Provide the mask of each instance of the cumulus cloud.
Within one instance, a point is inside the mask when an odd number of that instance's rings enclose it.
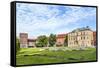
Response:
[[[96,9],[92,7],[86,7],[70,6],[64,6],[54,5],[50,5],[34,4],[29,4],[21,3],[17,3],[17,20],[16,18],[17,26],[17,35],[22,32],[27,32],[29,35],[29,37],[37,36],[42,34],[49,35],[50,33],[54,33],[56,34],[61,33],[65,33],[69,32],[74,29],[79,27],[78,25],[82,24],[84,22],[86,22],[82,19],[88,20],[92,20],[87,18],[90,17],[96,17]],[[96,24],[96,22],[92,22],[92,24]],[[89,27],[88,21],[86,25],[88,25]],[[83,21],[80,23],[79,20]]]

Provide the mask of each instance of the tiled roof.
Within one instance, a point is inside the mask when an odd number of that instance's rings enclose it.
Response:
[[[59,34],[58,33],[57,38],[63,38],[68,34]]]
[[[81,31],[90,30],[90,31],[92,30],[88,27],[90,26],[85,26],[87,27],[78,28],[72,31],[72,32],[76,32]]]
[[[96,35],[96,31],[95,32],[94,30],[93,35]]]

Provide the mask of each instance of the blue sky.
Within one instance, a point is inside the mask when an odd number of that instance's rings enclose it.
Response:
[[[50,5],[34,4],[19,3],[18,2],[16,6],[16,10],[17,18],[16,16],[17,30],[17,36],[19,36],[19,33],[28,33],[29,37],[30,38],[31,38],[41,35],[48,35],[52,33],[57,34],[66,33],[70,32],[74,29],[82,27],[89,26],[92,30],[96,30],[96,8],[94,7],[86,7],[72,6]]]

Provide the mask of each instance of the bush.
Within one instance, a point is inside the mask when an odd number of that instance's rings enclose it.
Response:
[[[20,49],[20,46],[19,39],[16,39],[16,51],[17,53]]]

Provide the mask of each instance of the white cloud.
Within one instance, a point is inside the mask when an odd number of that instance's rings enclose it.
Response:
[[[78,21],[79,20],[80,20],[89,16],[94,15],[96,14],[94,13],[96,13],[94,9],[92,10],[88,10],[88,11],[81,7],[67,6],[66,7],[64,6],[62,10],[60,9],[61,10],[57,9],[61,6],[54,5],[56,6],[52,5],[50,6],[46,5],[28,4],[20,4],[20,7],[18,3],[17,8],[17,34],[19,34],[21,32],[26,32],[31,36],[29,37],[36,36],[43,34],[47,34],[47,35],[51,33],[57,33],[68,32],[74,28],[77,28],[77,26],[69,29],[68,28],[73,25],[68,26],[70,25],[68,24],[72,24],[75,25],[79,24]],[[61,11],[65,11],[65,13],[64,14],[60,14]],[[66,8],[70,8],[70,10],[68,9]],[[54,7],[53,8],[53,9],[50,8]],[[64,9],[66,10],[63,10]]]

